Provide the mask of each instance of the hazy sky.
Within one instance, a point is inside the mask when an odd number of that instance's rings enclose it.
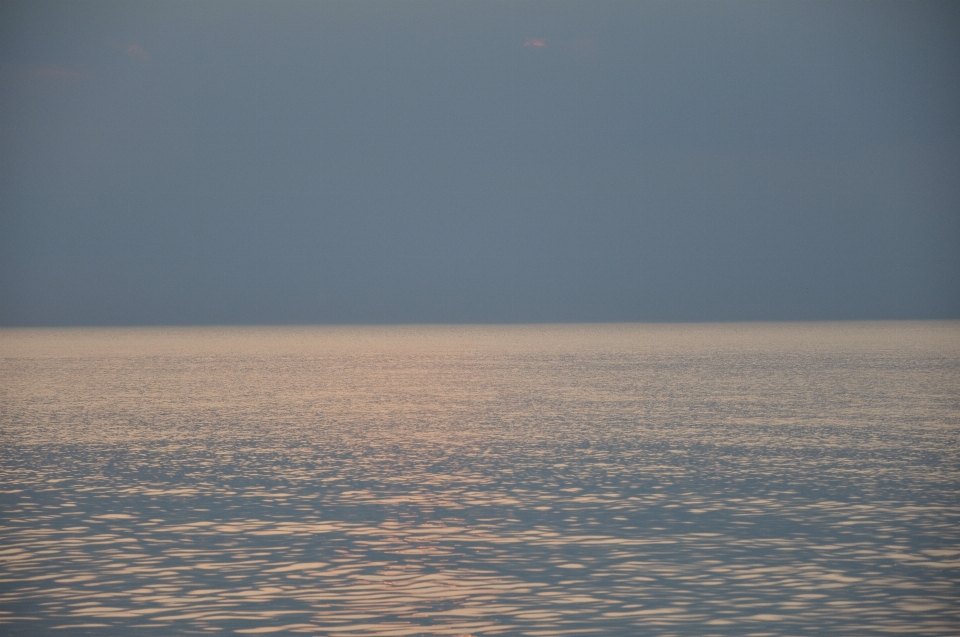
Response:
[[[0,325],[622,321],[919,318],[960,317],[960,3],[895,2],[405,2],[30,2],[0,3]]]

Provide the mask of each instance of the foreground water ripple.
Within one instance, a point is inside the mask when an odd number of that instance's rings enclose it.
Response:
[[[957,323],[882,324],[333,328],[0,331],[0,630],[3,634],[140,635],[251,633],[338,635],[637,635],[958,634],[960,619],[960,328]]]

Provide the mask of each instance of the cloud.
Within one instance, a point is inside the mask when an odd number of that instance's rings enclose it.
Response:
[[[79,81],[89,78],[88,74],[70,69],[61,67],[47,66],[42,66],[32,69],[34,76],[44,79],[58,81]]]
[[[143,60],[149,60],[149,56],[140,45],[136,43],[132,43],[124,49],[125,53],[131,56],[136,57]]]
[[[150,59],[149,55],[138,43],[134,42],[123,44],[114,40],[107,39],[106,44],[116,51],[124,54],[129,57],[133,57],[145,61]]]
[[[544,39],[529,37],[528,37],[523,45],[527,47],[544,48],[548,47]]]
[[[16,80],[38,80],[52,82],[79,82],[89,78],[91,74],[65,67],[46,65],[29,65],[25,66],[12,64],[2,64],[0,68],[0,77]]]

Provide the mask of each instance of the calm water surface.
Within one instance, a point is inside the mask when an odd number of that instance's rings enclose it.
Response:
[[[952,323],[781,324],[350,328],[0,330],[0,634],[11,635],[311,634],[316,635],[699,635],[960,634],[960,324]]]

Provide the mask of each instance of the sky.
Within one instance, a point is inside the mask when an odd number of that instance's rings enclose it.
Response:
[[[864,2],[349,1],[30,2],[0,1],[0,326],[823,320],[960,318],[960,3]]]

